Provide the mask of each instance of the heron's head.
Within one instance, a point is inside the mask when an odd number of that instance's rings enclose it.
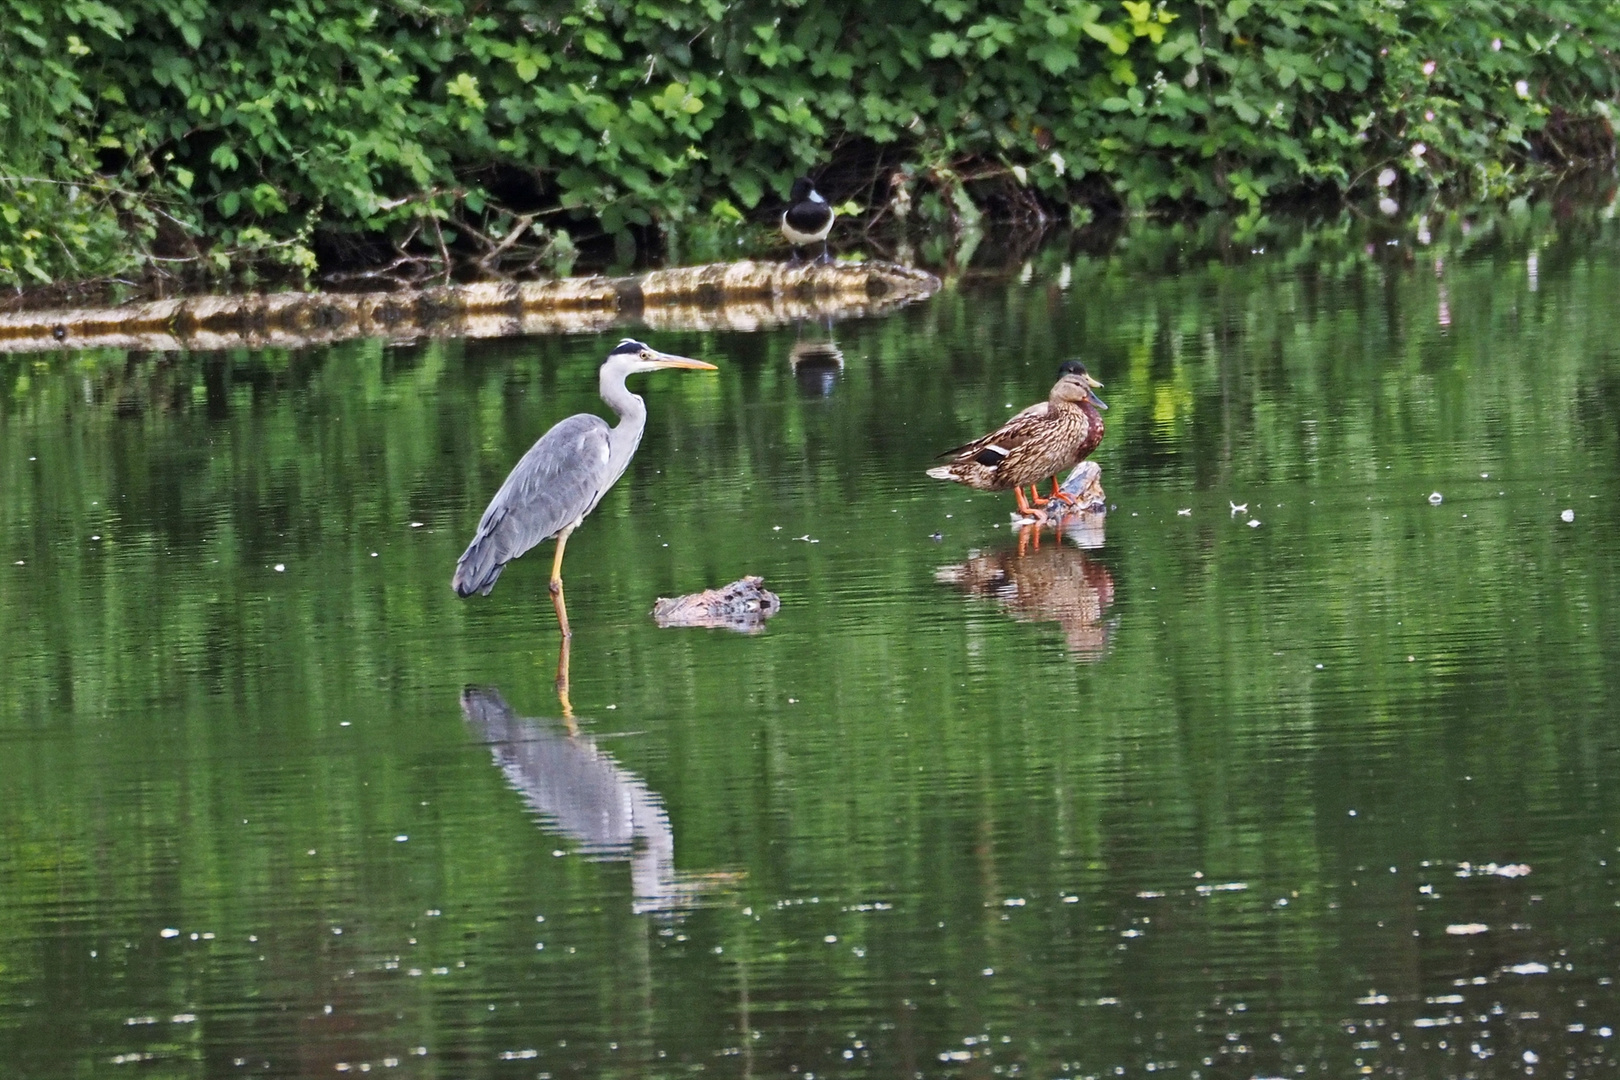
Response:
[[[1076,360],[1070,360],[1062,364],[1059,369],[1059,378],[1054,390],[1054,395],[1070,401],[1079,402],[1086,399],[1099,408],[1104,410],[1108,407],[1094,391],[1104,385],[1090,375],[1083,363]]]
[[[790,202],[795,203],[811,201],[824,203],[826,201],[815,189],[813,182],[807,177],[799,177],[794,180],[790,190]]]
[[[620,365],[626,374],[670,368],[694,370],[719,370],[716,366],[705,362],[662,352],[634,339],[625,338],[608,353],[607,363]]]

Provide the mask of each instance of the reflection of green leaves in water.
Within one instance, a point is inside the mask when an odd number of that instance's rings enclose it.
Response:
[[[1190,1063],[1240,1031],[1255,1073],[1320,1060],[1334,1076],[1378,1058],[1336,1027],[1371,986],[1403,1005],[1495,968],[1442,933],[1448,923],[1532,924],[1506,945],[1514,962],[1568,952],[1575,972],[1492,984],[1491,999],[1547,1018],[1544,1061],[1562,1054],[1565,992],[1597,970],[1613,893],[1597,867],[1614,814],[1615,518],[1620,392],[1610,348],[1617,270],[1609,222],[1527,217],[1433,223],[1429,245],[1386,225],[1136,227],[1105,254],[1037,253],[1027,285],[966,280],[893,317],[834,328],[847,364],[825,399],[795,382],[786,358],[797,335],[653,335],[659,345],[723,364],[720,374],[643,377],[651,422],[637,461],[568,546],[575,705],[615,758],[664,800],[681,870],[745,870],[731,906],[666,923],[632,917],[624,868],[550,856],[567,842],[537,830],[458,718],[462,683],[494,684],[523,715],[548,715],[555,644],[543,549],[511,568],[487,601],[455,601],[448,574],[486,499],[525,447],[561,414],[591,408],[605,338],[341,345],[325,351],[161,357],[104,354],[0,358],[0,712],[10,765],[1,804],[0,1005],[12,1017],[7,1060],[56,1062],[62,1045],[40,1016],[75,1016],[86,1046],[136,1048],[191,1028],[125,1029],[124,1018],[248,1004],[196,1030],[202,1046],[277,1058],[333,1037],[280,1015],[362,1015],[354,1058],[421,1045],[471,1058],[543,1045],[552,1071],[707,1060],[738,1043],[744,978],[757,1072],[838,1061],[852,1029],[886,1075],[910,1059],[885,1017],[903,1016],[929,1060],[989,1030],[997,1058],[1046,1076],[1141,1064],[1135,1038]],[[1009,546],[1006,499],[925,480],[932,456],[1041,396],[1071,354],[1107,383],[1108,570],[1117,588],[1105,656],[1077,665],[1062,628],[935,581],[936,568]],[[785,606],[760,637],[654,629],[651,601],[748,573],[761,573]],[[1532,863],[1533,909],[1524,883],[1451,876],[1461,860]],[[1414,1039],[1408,1067],[1440,1061]],[[1579,983],[1596,1011],[1613,993]]]

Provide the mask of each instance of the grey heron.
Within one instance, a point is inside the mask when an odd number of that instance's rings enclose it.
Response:
[[[566,541],[626,469],[641,440],[647,419],[644,400],[627,389],[624,379],[631,374],[661,369],[718,370],[715,365],[659,351],[628,337],[611,350],[599,371],[599,396],[619,415],[619,423],[611,427],[597,415],[581,413],[563,419],[539,438],[514,467],[485,510],[472,541],[458,561],[452,584],[459,597],[490,593],[506,564],[553,536],[557,540],[549,587],[565,646],[571,635],[562,587],[561,568]],[[559,683],[566,683],[566,650],[559,666]]]
[[[808,177],[798,177],[790,189],[789,205],[782,215],[781,230],[784,236],[795,248],[795,261],[798,247],[820,241],[823,245],[822,262],[831,262],[827,241],[836,214]]]

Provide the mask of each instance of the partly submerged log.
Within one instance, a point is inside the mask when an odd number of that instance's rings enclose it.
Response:
[[[488,283],[383,293],[286,293],[189,297],[99,309],[0,313],[0,353],[100,347],[163,351],[307,346],[360,337],[407,341],[423,337],[493,337],[548,333],[589,333],[637,323],[656,330],[752,330],[813,318],[862,316],[888,310],[931,295],[941,283],[925,271],[884,262],[795,265],[743,261],[659,270],[621,279],[597,276],[528,283]]]
[[[659,627],[695,627],[733,630],[744,633],[755,633],[763,630],[767,619],[779,611],[780,601],[777,595],[764,588],[762,577],[750,575],[724,586],[674,598],[658,598],[651,614]]]

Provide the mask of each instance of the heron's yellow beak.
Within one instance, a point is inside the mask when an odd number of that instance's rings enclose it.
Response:
[[[1085,383],[1092,388],[1102,388],[1104,384],[1097,380],[1088,373],[1084,375]]]
[[[666,368],[698,370],[719,370],[716,365],[672,354],[658,353],[651,361],[659,367]]]

